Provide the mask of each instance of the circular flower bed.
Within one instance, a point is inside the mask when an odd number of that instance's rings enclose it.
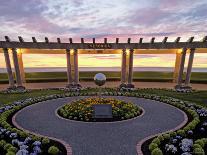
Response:
[[[113,118],[109,119],[100,120],[103,121],[117,121],[124,120],[132,118],[139,116],[142,112],[141,108],[131,103],[122,101],[123,100],[119,100],[112,98],[85,98],[87,99],[82,99],[65,105],[58,110],[58,114],[63,117],[68,119],[80,121],[101,121],[94,118],[93,117],[93,105],[98,104],[111,104],[112,106],[112,114]]]

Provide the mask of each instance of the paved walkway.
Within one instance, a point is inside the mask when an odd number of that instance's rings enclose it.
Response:
[[[79,122],[61,119],[55,115],[55,110],[59,107],[76,99],[84,97],[73,97],[53,100],[47,101],[30,106],[25,108],[18,113],[16,117],[16,122],[22,127],[30,131],[38,133],[42,135],[53,137],[63,140],[72,146],[73,155],[136,155],[136,144],[142,139],[150,135],[169,130],[176,127],[184,121],[184,114],[179,110],[173,107],[166,104],[155,101],[144,99],[140,99],[133,97],[124,97],[122,96],[114,98],[122,99],[126,101],[130,101],[142,107],[145,111],[144,115],[131,120],[121,122],[97,123],[91,123]]]
[[[159,82],[133,82],[136,88],[164,88],[173,89],[175,85],[175,83]],[[48,83],[27,83],[25,84],[26,88],[32,89],[47,88],[55,88],[64,87],[66,86],[66,82],[52,82]],[[193,89],[202,90],[207,90],[207,84],[191,84],[193,88]],[[103,86],[108,87],[116,87],[120,85],[120,82],[118,81],[107,81],[105,85]],[[88,81],[86,82],[81,82],[81,85],[84,87],[96,87],[96,86],[93,81]],[[0,84],[0,90],[5,89],[8,87],[8,84]]]

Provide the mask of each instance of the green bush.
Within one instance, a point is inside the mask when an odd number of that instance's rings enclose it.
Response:
[[[158,138],[154,138],[156,139],[153,139],[152,143],[154,143],[158,145],[159,147],[160,143],[160,140]]]
[[[5,140],[1,140],[0,143],[0,147],[2,147],[3,148],[6,143],[6,141]]]
[[[201,145],[197,144],[194,144],[193,146],[193,150],[197,148],[201,148],[202,149]]]
[[[18,150],[16,147],[12,146],[8,149],[8,152],[12,152],[16,153]]]
[[[199,139],[195,141],[195,144],[199,144],[202,148],[204,148],[205,144],[203,140],[201,139]]]
[[[155,143],[151,143],[149,146],[149,149],[151,153],[152,151],[153,150],[159,146]]]
[[[9,151],[5,154],[8,155],[15,155],[17,153],[10,151]]]
[[[163,155],[162,151],[158,148],[154,149],[151,153],[151,155]]]
[[[50,142],[51,141],[47,138],[43,138],[42,140],[42,144],[45,145],[49,144]]]
[[[193,151],[194,154],[197,155],[205,155],[205,153],[203,149],[201,148],[195,148]]]
[[[4,145],[4,150],[8,150],[9,148],[14,147],[10,144],[8,143]]]
[[[56,155],[60,152],[58,148],[56,146],[52,146],[48,149],[48,153],[52,155]]]

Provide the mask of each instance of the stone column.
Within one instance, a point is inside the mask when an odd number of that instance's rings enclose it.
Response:
[[[178,78],[177,85],[176,84],[175,88],[181,88],[182,86],[182,82],[183,78],[182,80],[184,68],[185,62],[186,53],[187,49],[185,48],[183,48],[182,51],[181,60],[179,70]]]
[[[176,53],[175,65],[174,69],[173,78],[173,83],[177,83],[178,81],[179,67],[180,67],[181,57],[182,54],[180,53],[182,53],[179,49]]]
[[[23,83],[26,83],[25,75],[23,61],[22,56],[22,52],[21,51],[17,51],[17,54],[20,71],[21,77]]]
[[[12,70],[11,65],[10,59],[9,55],[8,50],[7,48],[2,49],[4,50],[4,53],[6,65],[8,75],[9,83],[9,88],[14,89],[15,87],[14,79]]]
[[[68,83],[66,87],[71,87],[72,85],[72,79],[71,66],[71,54],[70,49],[66,49],[66,53],[67,67],[67,75]]]
[[[75,70],[74,75],[74,82],[75,86],[80,87],[79,81],[79,77],[78,64],[78,50],[76,49],[74,49],[74,72]]]
[[[126,53],[126,49],[123,49],[122,52],[122,59],[121,74],[121,83],[120,87],[126,87],[126,73],[127,75],[126,70],[126,58],[127,54]]]
[[[133,78],[133,54],[134,50],[132,49],[130,49],[129,57],[129,61],[128,76],[128,82],[127,87],[132,88],[134,88],[134,85],[132,84]]]
[[[16,76],[17,88],[24,88],[22,84],[22,80],[19,66],[18,58],[17,53],[17,51],[14,47],[12,50],[13,55],[13,59],[15,71]]]
[[[185,83],[186,86],[189,86],[190,82],[191,73],[192,69],[193,62],[195,50],[193,47],[191,50],[190,48],[190,52],[188,64],[186,76]]]

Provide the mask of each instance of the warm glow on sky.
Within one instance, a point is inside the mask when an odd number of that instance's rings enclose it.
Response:
[[[23,58],[24,66],[27,67],[66,67],[66,56],[63,54],[50,54],[52,55],[44,54],[23,54]],[[120,67],[121,65],[121,54],[96,54],[90,55],[84,54],[80,54],[79,57],[79,67]],[[134,67],[173,67],[175,63],[175,55],[173,54],[141,54],[139,55],[134,55]],[[195,54],[194,62],[193,66],[195,67],[202,68],[206,68],[207,66],[207,53],[203,54],[197,53],[199,54]],[[0,55],[0,68],[5,68],[5,63],[4,56],[1,52]],[[186,64],[187,66],[188,58],[188,54],[186,57]]]

